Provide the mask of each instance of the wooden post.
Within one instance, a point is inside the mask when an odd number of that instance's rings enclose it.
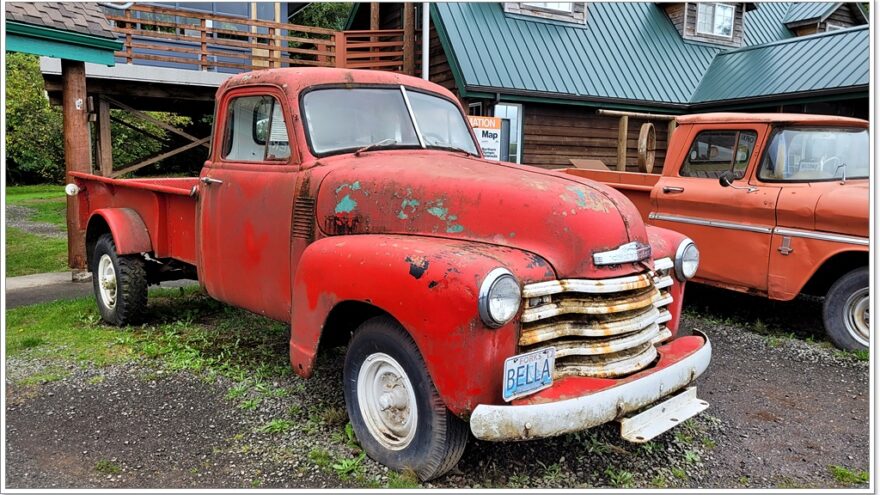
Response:
[[[335,35],[335,67],[340,68],[346,68],[346,41],[344,32],[337,32]]]
[[[126,33],[124,45],[126,57],[126,64],[133,64],[132,36],[130,32],[133,28],[133,23],[130,21],[132,18],[130,9],[125,9],[125,17],[129,20],[126,24],[126,28],[130,31]]]
[[[618,147],[617,152],[617,165],[616,167],[618,171],[625,171],[626,169],[627,146],[628,130],[628,116],[625,115],[620,117],[619,122]]]
[[[97,161],[98,167],[102,176],[108,177],[112,174],[113,168],[111,125],[109,102],[99,96],[97,111],[97,148]]]
[[[61,59],[62,74],[63,134],[65,166],[66,172],[91,172],[91,152],[88,113],[86,103],[86,76],[84,62]],[[67,196],[68,265],[72,270],[73,281],[87,279],[87,263],[85,249],[85,231],[79,229],[79,202],[77,196]],[[73,182],[72,178],[67,176],[68,183]]]
[[[415,75],[415,34],[414,30],[415,24],[415,7],[414,3],[409,2],[404,3],[403,24],[404,34],[403,45],[404,73],[410,75]]]
[[[667,135],[667,148],[668,150],[671,143],[672,136],[674,131],[677,126],[676,121],[673,119],[668,122]]]
[[[200,18],[200,70],[204,71],[208,70],[207,48],[207,22],[205,18]]]
[[[379,30],[380,26],[380,4],[377,2],[370,2],[370,30],[373,31]]]

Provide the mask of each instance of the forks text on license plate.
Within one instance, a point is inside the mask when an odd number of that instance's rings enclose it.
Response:
[[[550,347],[506,358],[504,367],[503,400],[509,401],[538,391],[552,386],[556,349]]]

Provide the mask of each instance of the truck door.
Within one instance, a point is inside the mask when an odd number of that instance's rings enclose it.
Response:
[[[767,129],[766,124],[709,124],[690,127],[689,145],[681,150],[685,154],[673,159],[652,191],[652,203],[656,206],[649,219],[656,225],[678,231],[692,238],[700,250],[701,258],[697,281],[739,290],[766,292],[768,284],[768,262],[773,228],[776,224],[775,209],[780,188],[763,184],[756,186],[751,183]],[[719,183],[720,174],[732,170],[735,178],[731,187],[722,187]]]
[[[291,153],[290,110],[282,93],[274,88],[247,87],[231,91],[222,96],[215,124],[215,139],[211,158],[202,170],[200,189],[199,234],[199,278],[209,294],[214,298],[281,321],[289,320],[291,300],[290,253],[290,233],[292,221],[292,208],[298,165]]]

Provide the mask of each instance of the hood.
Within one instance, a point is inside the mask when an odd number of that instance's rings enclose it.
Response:
[[[828,189],[821,194],[815,208],[815,230],[864,237],[869,236],[869,186],[867,180],[860,180],[841,185],[837,182],[827,183]]]
[[[370,152],[359,157],[347,155],[325,160],[321,163],[331,169],[320,184],[316,208],[318,224],[325,235],[372,234],[413,234],[475,241],[524,250],[539,255],[552,265],[560,278],[601,278],[642,271],[644,267],[634,264],[598,267],[592,264],[592,253],[611,250],[631,241],[648,243],[645,227],[639,213],[628,199],[615,190],[592,181],[534,168],[465,157],[459,154],[431,150]]]

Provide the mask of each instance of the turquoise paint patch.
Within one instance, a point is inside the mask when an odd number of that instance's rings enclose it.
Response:
[[[462,225],[456,224],[452,224],[454,225],[449,225],[446,230],[447,233],[458,233],[463,232],[464,228]]]
[[[577,205],[582,208],[587,208],[587,198],[585,192],[579,188],[573,186],[569,186],[568,189],[573,192],[577,195]]]
[[[355,181],[355,182],[351,184],[351,190],[353,191],[360,190],[361,188],[359,181]]]
[[[336,213],[349,213],[355,209],[358,203],[348,195],[345,195],[337,204],[335,210]]]
[[[403,220],[409,218],[407,214],[404,210],[407,208],[411,208],[411,213],[415,212],[416,209],[419,205],[419,201],[414,199],[404,199],[401,204],[400,210],[398,213],[398,218]]]
[[[443,220],[446,220],[447,212],[448,214],[448,209],[441,206],[435,206],[427,209],[428,213]]]

